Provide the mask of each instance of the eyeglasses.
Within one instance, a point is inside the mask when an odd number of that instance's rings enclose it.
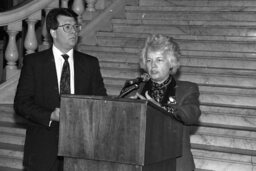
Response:
[[[57,27],[62,27],[64,32],[68,33],[72,33],[72,29],[76,32],[80,32],[82,28],[82,26],[78,24],[73,25],[69,24],[63,24],[65,25],[61,25]]]

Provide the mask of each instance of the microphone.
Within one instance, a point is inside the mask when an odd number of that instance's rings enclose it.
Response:
[[[121,94],[117,97],[119,98],[123,97],[132,91],[140,87],[139,86],[138,84],[134,84],[130,86],[123,89],[122,90],[120,93]]]
[[[128,85],[139,84],[139,83],[148,81],[150,79],[150,75],[146,73],[144,73],[139,77],[138,77],[135,79],[128,80],[125,85],[125,87]]]
[[[139,77],[135,78],[137,79],[127,80],[126,82],[123,89],[121,91],[119,96],[117,97],[122,97],[126,95],[132,91],[139,88],[139,84],[142,82],[145,82],[149,80],[150,79],[150,75],[146,73],[143,74]]]

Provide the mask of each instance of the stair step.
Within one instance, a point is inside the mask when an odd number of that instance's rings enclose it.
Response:
[[[254,25],[250,26],[246,26],[246,24],[255,24],[255,22],[245,23],[239,22],[241,23],[232,23],[222,22],[222,23],[203,21],[189,22],[185,21],[165,20],[116,20],[118,19],[112,21],[113,25],[113,29],[117,32],[114,33],[110,32],[105,32],[105,34],[110,33],[108,34],[113,34],[117,35],[123,32],[123,36],[127,35],[131,37],[132,33],[135,37],[146,38],[149,34],[156,33],[160,33],[167,34],[177,39],[181,39],[203,41],[219,41],[248,42],[252,42],[256,39],[253,33],[253,29]],[[137,29],[141,34],[136,33]],[[104,32],[100,32],[98,35],[102,34]],[[155,28],[158,31],[154,31]]]
[[[6,168],[11,170],[9,171],[22,171],[23,169],[22,159],[8,158],[7,158],[4,156],[0,156],[0,169],[2,168]],[[4,169],[3,171],[5,171]]]
[[[9,104],[1,104],[0,107],[0,115],[1,113],[0,122],[0,170],[7,171],[22,171],[23,169],[23,152],[26,130],[25,128],[26,126],[24,119],[14,113],[13,105]]]
[[[254,89],[247,88],[229,87],[218,86],[210,85],[201,85],[200,83],[199,88],[200,92],[209,93],[209,94],[212,93],[218,95],[224,95],[237,96],[238,99],[240,96],[249,97],[255,97],[256,95],[256,93]],[[104,77],[105,84],[109,84],[119,86],[121,87],[125,84],[123,83],[127,80],[124,78],[120,78]],[[134,77],[132,78],[128,78],[131,79],[135,79]]]
[[[193,149],[192,147],[192,152],[194,159],[196,167],[196,168],[213,170],[216,171],[245,171],[254,170],[255,160],[255,156],[249,155],[245,155],[230,153],[221,152],[208,150],[206,149],[200,150],[202,149]]]
[[[100,46],[106,46],[123,47],[134,47],[132,48],[136,47],[141,48],[144,46],[145,39],[143,38],[138,38],[136,39],[132,38],[116,37],[97,36],[97,44]]]
[[[139,64],[137,63],[132,63],[122,62],[104,61],[100,61],[100,66],[103,67],[121,69],[132,69],[137,70],[139,68]]]
[[[137,54],[131,53],[116,52],[100,51],[86,51],[88,55],[89,54],[93,56],[96,56],[99,60],[101,62],[115,62],[119,63],[120,62],[124,63],[137,64],[139,63],[139,58]]]
[[[251,21],[251,22],[256,21],[253,10],[251,13],[250,11],[241,13],[235,12],[190,12],[192,11],[187,12],[181,11],[182,12],[172,11],[167,11],[169,12],[161,11],[136,11],[132,10],[134,11],[126,11],[125,15],[127,19],[154,19],[169,20],[173,19],[174,20],[191,20],[189,21],[198,20],[206,20],[225,21]]]
[[[221,87],[211,86],[199,85],[200,93],[201,108],[202,112],[200,119],[201,124],[212,125],[218,125],[222,127],[233,127],[241,129],[248,129],[255,130],[256,109],[254,104],[255,90],[253,89],[249,89],[226,87]],[[121,78],[113,78],[105,77],[104,82],[108,90],[108,95],[118,95],[126,80]]]
[[[255,80],[253,75],[244,75],[240,74],[235,77],[235,74],[231,73],[227,74],[224,69],[222,73],[213,73],[207,72],[207,69],[203,70],[198,70],[199,72],[195,71],[197,70],[192,70],[189,74],[189,71],[184,69],[183,71],[181,68],[181,73],[182,73],[179,77],[180,80],[186,80],[190,81],[190,80],[198,84],[212,85],[223,86],[230,86],[230,87],[234,86],[248,88],[254,88],[256,84]],[[221,70],[220,68],[219,72]]]
[[[1,115],[0,122],[4,122],[17,123],[26,123],[26,120],[20,116],[17,115],[12,113],[1,113]]]
[[[255,99],[256,93],[255,89],[244,89],[240,88],[224,87],[212,86],[208,86],[200,85],[199,89],[200,91],[200,101],[204,103],[213,104],[232,105],[241,106],[254,107],[255,105]]]
[[[200,67],[218,67],[225,68],[242,69],[246,68],[247,69],[255,69],[256,67],[256,58],[254,59],[249,59],[245,60],[242,56],[241,58],[235,57],[215,57],[209,56],[211,57],[205,56],[188,56],[184,55],[180,57],[180,59],[181,65],[185,66]],[[108,62],[114,62],[126,64],[128,68],[130,66],[128,65],[135,66],[133,67],[139,66],[139,53],[127,53],[119,52],[121,53],[116,52],[100,51],[87,51],[85,52],[89,54],[97,57],[101,63]],[[136,64],[138,65],[133,65]]]
[[[10,158],[22,160],[23,158],[23,152],[21,151],[8,150],[4,149],[0,149],[0,155],[1,157],[5,156],[6,158]]]
[[[173,11],[178,12],[241,12],[241,10],[245,12],[251,12],[256,11],[256,6],[249,6],[245,7],[237,6],[233,6],[233,3],[232,6],[228,6],[224,8],[223,6],[182,6],[159,6],[127,6],[124,8],[128,11],[157,11],[155,12],[163,11],[170,12],[168,11],[175,12]]]
[[[255,144],[256,138],[255,138],[256,133],[255,131],[245,130],[238,130],[232,129],[218,128],[202,126],[198,127],[193,127],[196,131],[190,138],[192,144],[197,144],[197,146],[201,148],[201,146],[207,146],[207,148],[211,147],[213,151],[231,152],[237,154],[256,155],[256,142]]]
[[[184,50],[186,49],[182,50],[182,54],[186,56],[188,55],[191,56],[205,56],[213,58],[219,57],[230,58],[243,58],[245,60],[254,60],[256,58],[256,54],[252,52],[232,52],[218,51],[220,52],[214,51],[205,51],[189,50]]]
[[[181,51],[185,49],[186,50],[210,51],[217,51],[236,52],[255,52],[255,43],[249,42],[236,42],[218,41],[207,41],[187,40],[176,40],[179,45],[181,49]],[[137,38],[117,37],[97,36],[97,44],[100,46],[127,47],[134,48],[136,47],[141,49],[144,45],[145,39],[143,38]],[[172,33],[170,28],[165,30],[169,33]],[[140,30],[144,33],[148,31],[145,29]],[[131,31],[130,29],[121,29],[124,31]],[[133,27],[128,26],[129,27],[133,30],[135,31]],[[155,33],[155,29],[151,28],[149,29],[152,29]],[[124,26],[125,27],[127,28],[127,26]],[[140,27],[142,26],[137,26]]]
[[[256,97],[254,96],[245,96],[247,95],[242,96],[238,94],[234,95],[226,93],[227,94],[215,94],[211,92],[203,92],[203,90],[200,94],[199,100],[200,100],[202,104],[209,104],[217,106],[215,105],[233,106],[238,107],[253,108],[255,105],[254,101],[251,101]],[[105,83],[106,88],[107,88],[109,96],[110,95],[117,95],[120,93],[122,86],[119,86],[115,84],[107,84]],[[239,120],[242,119],[244,118],[239,118]],[[209,117],[213,117],[215,116],[211,116]],[[235,100],[233,99],[236,98]]]
[[[128,6],[138,6],[139,4],[139,0],[125,0],[125,4]]]
[[[227,0],[209,0],[211,1],[203,0],[156,0],[141,0],[139,1],[140,6],[186,6],[191,7],[189,6],[207,7],[205,6],[211,7],[209,6],[217,7],[219,6],[224,8],[231,7],[240,7],[243,9],[249,7],[255,7],[256,5],[255,1],[253,0],[231,0],[233,1]]]
[[[23,169],[23,163],[22,165],[23,157],[23,146],[21,145],[17,145],[2,143],[0,143],[0,170],[5,169],[2,171],[22,171]]]
[[[0,123],[7,123],[14,124],[14,125],[24,127],[24,124],[28,123],[27,122],[27,120],[22,117],[18,115],[14,112],[13,105],[9,104],[0,104],[0,113],[1,115],[0,119]],[[1,124],[0,125],[1,127]]]
[[[135,78],[139,76],[139,70],[133,69],[117,69],[113,68],[101,67],[101,72],[103,77],[110,77],[110,76],[114,78],[121,78],[126,79]]]
[[[234,87],[233,85],[232,87],[226,86],[219,86],[213,85],[199,84],[199,88],[200,92],[211,93],[221,94],[225,94],[229,95],[238,96],[237,98],[242,95],[242,96],[246,96],[250,97],[251,96],[255,96],[256,94],[255,90],[252,88]],[[104,77],[105,84],[115,85],[121,87],[122,87],[127,79],[121,77],[117,78],[109,77]],[[135,77],[130,77],[132,78],[127,78],[130,79],[135,79]]]
[[[216,68],[208,68],[194,67],[190,67],[182,66],[180,70],[180,72],[179,79],[182,80],[193,80],[193,82],[200,84],[209,85],[226,86],[235,87],[252,88],[256,87],[255,72],[254,70],[245,70]],[[108,77],[119,78],[128,79],[138,77],[139,73],[139,69],[126,69],[101,67],[101,70],[103,77]]]
[[[201,169],[197,168],[193,171],[214,171],[212,170],[207,170],[209,169],[205,170],[207,169]]]
[[[192,50],[194,49],[190,50],[182,49],[182,54],[185,56],[203,56],[211,58],[217,58],[215,57],[222,58],[220,57],[231,58],[243,58],[246,60],[253,60],[256,58],[256,54],[253,52],[238,52],[218,51],[209,51],[201,50],[203,51]],[[141,50],[140,48],[132,47],[134,48],[128,47],[119,47],[99,46],[94,46],[82,44],[78,46],[78,49],[83,52],[87,53],[87,51],[92,51],[109,52],[133,54],[139,54]],[[123,35],[128,33],[120,33],[123,34]],[[140,34],[133,34],[136,35],[142,35]]]
[[[25,145],[19,145],[4,143],[0,143],[0,149],[8,150],[12,151],[23,152],[24,146]]]
[[[244,130],[256,130],[256,108],[248,108],[245,106],[241,106],[237,107],[233,105],[220,106],[220,105],[205,104],[201,104],[200,107],[202,113],[199,119],[200,123],[200,125],[212,125],[216,127],[220,127],[233,128]]]
[[[81,44],[78,46],[78,50],[86,53],[88,50],[91,51],[105,51],[114,52],[131,53],[139,53],[140,51],[140,49],[135,47],[131,48],[132,47],[117,47],[101,46],[95,46],[91,45]]]
[[[25,134],[16,133],[2,132],[1,131],[0,142],[1,143],[7,143],[17,145],[24,145],[25,139]]]
[[[167,19],[163,20],[156,20],[152,19],[150,20],[142,19],[144,20],[130,19],[112,19],[112,23],[115,24],[137,25],[139,24],[143,26],[152,25],[172,26],[206,26],[230,28],[250,28],[256,25],[256,23],[255,22],[245,21],[224,21],[206,20],[195,20],[190,21],[186,20],[174,20],[176,19],[171,20]],[[254,36],[250,37],[253,38],[253,37]]]

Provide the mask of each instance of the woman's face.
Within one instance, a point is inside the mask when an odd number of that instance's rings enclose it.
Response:
[[[170,60],[164,55],[163,51],[152,51],[148,50],[147,55],[146,64],[146,68],[148,73],[151,77],[152,81],[159,83],[161,83],[165,81],[169,76],[171,67],[172,67],[171,64]]]

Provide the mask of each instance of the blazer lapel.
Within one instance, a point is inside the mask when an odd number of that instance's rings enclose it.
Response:
[[[167,87],[166,92],[162,100],[161,104],[166,104],[171,100],[169,99],[173,100],[172,99],[176,100],[176,79],[175,81],[174,77],[170,76],[173,77],[170,79],[172,79],[168,86]]]

